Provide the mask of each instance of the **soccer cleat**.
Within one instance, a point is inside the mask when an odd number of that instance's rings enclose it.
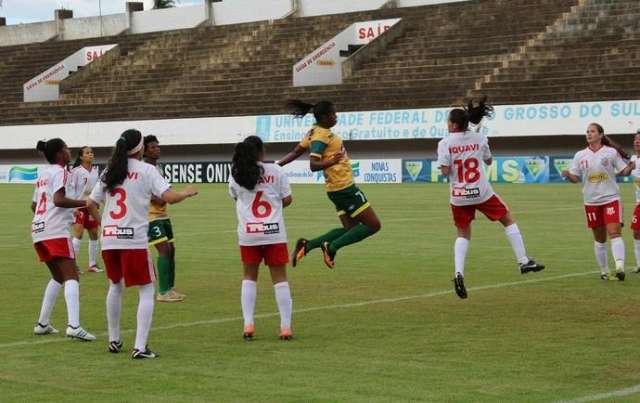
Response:
[[[455,278],[453,279],[455,292],[461,299],[465,299],[468,297],[466,289],[464,283],[464,279],[462,275],[463,274],[457,273]]]
[[[531,272],[537,272],[541,271],[545,269],[545,265],[537,263],[532,259],[528,259],[530,260],[525,264],[520,264],[520,270],[521,274],[525,274]]]
[[[294,251],[293,252],[291,257],[292,267],[296,267],[298,263],[302,260],[302,258],[306,256],[306,246],[308,241],[303,238],[301,238],[297,240]]]
[[[292,333],[290,328],[282,328],[279,336],[280,340],[287,341],[291,340],[293,337]]]
[[[156,298],[156,301],[161,302],[180,302],[184,300],[184,297],[181,296],[172,291],[174,290],[169,290],[169,291],[163,294],[158,294]]]
[[[330,242],[326,241],[321,244],[321,248],[323,253],[323,258],[324,262],[328,268],[333,269],[335,266],[335,254],[332,255],[329,250],[329,243]]]
[[[89,267],[87,270],[88,273],[100,273],[105,271],[96,265],[93,266]]]
[[[149,359],[158,358],[159,356],[160,355],[150,350],[147,345],[144,350],[142,350],[134,349],[131,356],[132,359]]]
[[[176,288],[173,288],[169,291],[171,292],[175,295],[184,299],[185,297],[186,299],[186,294],[184,294],[177,290]]]
[[[121,341],[110,341],[108,345],[108,351],[111,353],[118,353],[122,351],[123,347],[123,342]]]
[[[624,281],[626,276],[624,266],[624,262],[620,260],[621,261],[616,261],[616,268],[615,277],[620,281]]]
[[[39,323],[34,327],[34,334],[37,335],[41,335],[56,334],[60,332],[57,332],[59,331],[49,324],[43,325]]]
[[[255,334],[255,329],[253,324],[249,324],[250,325],[246,325],[244,328],[243,336],[244,340],[249,341],[253,340],[253,338]]]
[[[609,281],[617,281],[619,280],[616,276],[609,273],[601,273],[600,277],[602,280]]]
[[[85,341],[92,341],[96,340],[96,337],[82,328],[81,326],[74,328],[70,326],[68,326],[66,330],[66,336],[70,338],[77,339]]]

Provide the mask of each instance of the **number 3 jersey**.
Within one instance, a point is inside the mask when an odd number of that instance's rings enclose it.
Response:
[[[466,131],[468,132],[451,133],[440,141],[438,145],[438,167],[446,166],[450,168],[449,180],[450,186],[450,204],[458,206],[481,204],[493,196],[494,192],[484,172],[484,161],[492,157],[486,136],[476,132]]]
[[[69,231],[69,227],[73,220],[73,216],[72,209],[56,207],[54,203],[54,194],[61,189],[65,188],[65,195],[70,196],[72,192],[70,180],[70,174],[66,169],[59,165],[50,165],[40,174],[36,184],[33,200],[36,204],[36,208],[32,224],[32,238],[34,243],[46,240],[70,237]]]
[[[240,186],[231,176],[229,184],[229,193],[236,201],[236,209],[238,221],[237,229],[240,246],[251,246],[286,243],[287,239],[283,215],[282,199],[291,195],[291,190],[287,176],[278,165],[270,163],[259,163],[263,169],[263,173],[253,191]]]
[[[152,165],[133,159],[128,159],[128,173],[123,183],[110,192],[105,189],[104,182],[100,181],[93,190],[89,198],[98,203],[104,203],[104,211],[102,215],[102,250],[123,249],[148,249],[148,212],[152,194],[158,197],[171,188],[169,184]]]

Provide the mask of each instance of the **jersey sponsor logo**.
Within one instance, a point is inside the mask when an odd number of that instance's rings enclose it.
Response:
[[[245,229],[247,234],[262,234],[267,235],[276,234],[280,233],[279,224],[277,223],[247,223]]]
[[[453,189],[452,187],[452,196],[460,198],[460,197],[468,199],[472,199],[480,197],[480,190],[481,189],[477,188],[454,187]]]
[[[116,225],[107,225],[109,226],[104,226],[103,231],[103,237],[113,237],[119,239],[133,239],[135,233],[134,228],[128,227],[120,227]]]
[[[32,222],[32,233],[41,233],[45,231],[45,222],[43,221],[39,221],[37,222]]]
[[[596,173],[589,175],[588,179],[589,183],[600,183],[608,180],[609,176],[605,173]]]
[[[479,149],[479,145],[477,144],[466,144],[468,145],[453,146],[449,147],[449,152],[452,154],[461,154],[459,153],[478,151]]]

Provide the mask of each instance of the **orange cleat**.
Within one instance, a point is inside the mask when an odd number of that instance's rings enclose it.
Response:
[[[244,328],[243,338],[248,341],[251,341],[253,338],[255,334],[255,329],[253,324],[248,324],[250,325],[246,325]]]
[[[287,341],[291,340],[293,337],[292,333],[290,328],[282,328],[280,334],[280,340]]]
[[[292,267],[296,267],[298,263],[302,260],[302,258],[306,256],[306,246],[308,241],[303,238],[301,238],[297,240],[294,251],[293,251],[291,259],[292,265]]]
[[[321,248],[322,249],[324,262],[328,268],[333,269],[335,266],[335,255],[332,255],[329,250],[329,242],[326,241],[322,243]]]

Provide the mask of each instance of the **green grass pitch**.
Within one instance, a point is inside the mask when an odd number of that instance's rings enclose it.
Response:
[[[640,306],[640,275],[628,274],[626,282],[602,282],[596,272],[591,236],[586,227],[579,186],[559,185],[506,185],[494,187],[509,204],[525,238],[529,254],[548,265],[546,272],[520,275],[502,227],[478,216],[467,262],[468,300],[457,299],[451,287],[454,231],[448,206],[447,188],[442,185],[371,185],[362,187],[383,222],[381,233],[339,252],[335,271],[326,269],[317,250],[288,273],[294,299],[293,342],[279,342],[277,311],[268,272],[263,272],[259,283],[256,326],[257,339],[250,343],[243,341],[239,298],[241,270],[235,232],[235,211],[224,185],[202,185],[199,197],[169,208],[176,235],[178,288],[189,296],[180,304],[157,304],[149,344],[162,355],[158,360],[132,361],[128,354],[107,354],[105,303],[107,281],[104,275],[88,274],[81,276],[81,323],[99,337],[95,343],[74,342],[59,335],[40,337],[31,335],[49,273],[36,259],[29,234],[31,186],[2,185],[0,264],[0,401],[147,402],[390,402],[428,401],[465,402],[550,402],[624,389],[640,383],[638,349]],[[290,244],[299,236],[312,237],[338,224],[338,219],[321,186],[294,186],[294,204],[285,211]],[[137,292],[131,288],[125,292],[122,329],[126,350],[133,346]],[[51,322],[60,330],[65,329],[66,310],[60,294]],[[634,201],[632,185],[624,185],[625,219],[629,223]],[[630,229],[624,227],[628,267],[634,266]],[[86,269],[86,236],[79,262]],[[640,401],[637,395],[608,401]]]

